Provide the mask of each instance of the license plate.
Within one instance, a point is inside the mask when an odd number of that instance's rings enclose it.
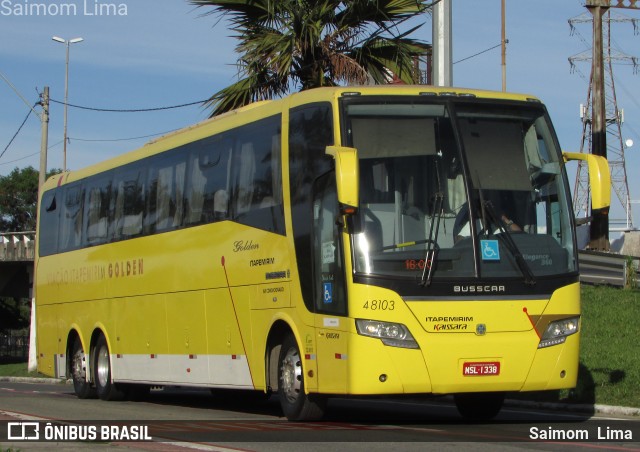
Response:
[[[500,375],[500,362],[464,362],[462,372],[464,376],[483,376]]]

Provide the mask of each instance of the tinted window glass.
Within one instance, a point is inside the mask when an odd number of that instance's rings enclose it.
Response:
[[[85,222],[83,243],[87,245],[94,245],[106,242],[108,238],[108,230],[111,186],[112,182],[110,176],[104,176],[96,178],[91,178],[86,182],[85,195]]]
[[[228,133],[224,135],[205,139],[190,146],[188,187],[186,193],[186,201],[187,207],[185,224],[193,225],[228,219],[228,183],[229,161],[233,142]]]
[[[113,214],[110,226],[110,235],[113,240],[118,240],[136,236],[142,233],[145,191],[144,187],[145,173],[140,164],[136,163],[122,168],[115,177],[113,187],[112,206]]]
[[[298,268],[303,297],[305,304],[310,311],[314,311],[313,264],[313,244],[311,234],[313,213],[311,188],[317,178],[331,169],[332,158],[325,154],[326,146],[333,144],[333,118],[330,104],[318,104],[301,107],[290,111],[289,134],[289,172],[293,230]]]
[[[166,156],[157,157],[152,160],[149,169],[148,185],[149,191],[147,197],[148,208],[144,220],[146,235],[178,228],[181,224],[184,211],[183,207],[186,166],[186,159],[173,151]]]
[[[233,180],[231,198],[233,214],[233,219],[241,223],[268,231],[284,234],[284,218],[282,201],[280,144],[281,138],[280,116],[275,116],[250,125],[242,127],[234,131],[235,139],[233,167]]]
[[[82,230],[83,186],[79,183],[66,186],[62,191],[64,192],[63,198],[64,200],[62,207],[59,228],[58,246],[60,251],[66,251],[79,248],[81,244]]]
[[[57,199],[58,190],[54,189],[44,193],[42,197],[40,214],[39,218],[40,226],[38,233],[39,239],[39,252],[40,256],[44,256],[54,254],[57,250],[58,224],[59,211]]]

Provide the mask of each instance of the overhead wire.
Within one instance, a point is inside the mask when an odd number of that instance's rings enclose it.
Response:
[[[502,43],[501,43],[494,46],[484,50],[477,53],[453,62],[453,64],[456,64],[473,58],[478,56],[495,49],[502,46]]]
[[[114,109],[91,107],[72,104],[67,103],[66,105],[69,107],[85,110],[100,112],[128,113],[146,112],[167,110],[172,109],[181,108],[205,103],[208,100],[202,100],[178,105],[159,107],[146,108],[124,109]],[[61,101],[50,99],[50,102],[63,105],[66,103]]]
[[[124,138],[108,139],[95,139],[83,138],[71,137],[67,138],[71,141],[92,142],[112,142],[131,141],[139,139],[143,139],[163,135],[177,131],[178,129],[174,129],[166,131],[140,136]]]
[[[0,158],[2,158],[20,132],[27,121],[32,112],[32,109],[30,109],[27,114],[23,121],[16,132],[11,139],[0,155]]]

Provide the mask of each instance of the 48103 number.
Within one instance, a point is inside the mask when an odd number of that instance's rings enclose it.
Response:
[[[374,299],[374,300],[366,300],[363,306],[363,309],[378,310],[395,310],[395,300],[379,300]]]

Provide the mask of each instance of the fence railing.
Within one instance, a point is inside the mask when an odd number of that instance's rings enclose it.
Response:
[[[640,258],[617,254],[593,251],[579,251],[580,278],[580,282],[588,284],[608,285],[620,287],[625,287],[633,279],[637,284],[640,279],[640,273],[638,269],[638,265]],[[633,265],[629,265],[629,259],[633,261]],[[633,271],[633,275],[628,273]]]
[[[30,231],[27,232],[0,233],[0,261],[29,261],[34,259],[35,251],[35,232]]]
[[[29,350],[29,335],[19,335],[15,336],[11,335],[0,334],[0,358],[5,358],[27,359]]]

